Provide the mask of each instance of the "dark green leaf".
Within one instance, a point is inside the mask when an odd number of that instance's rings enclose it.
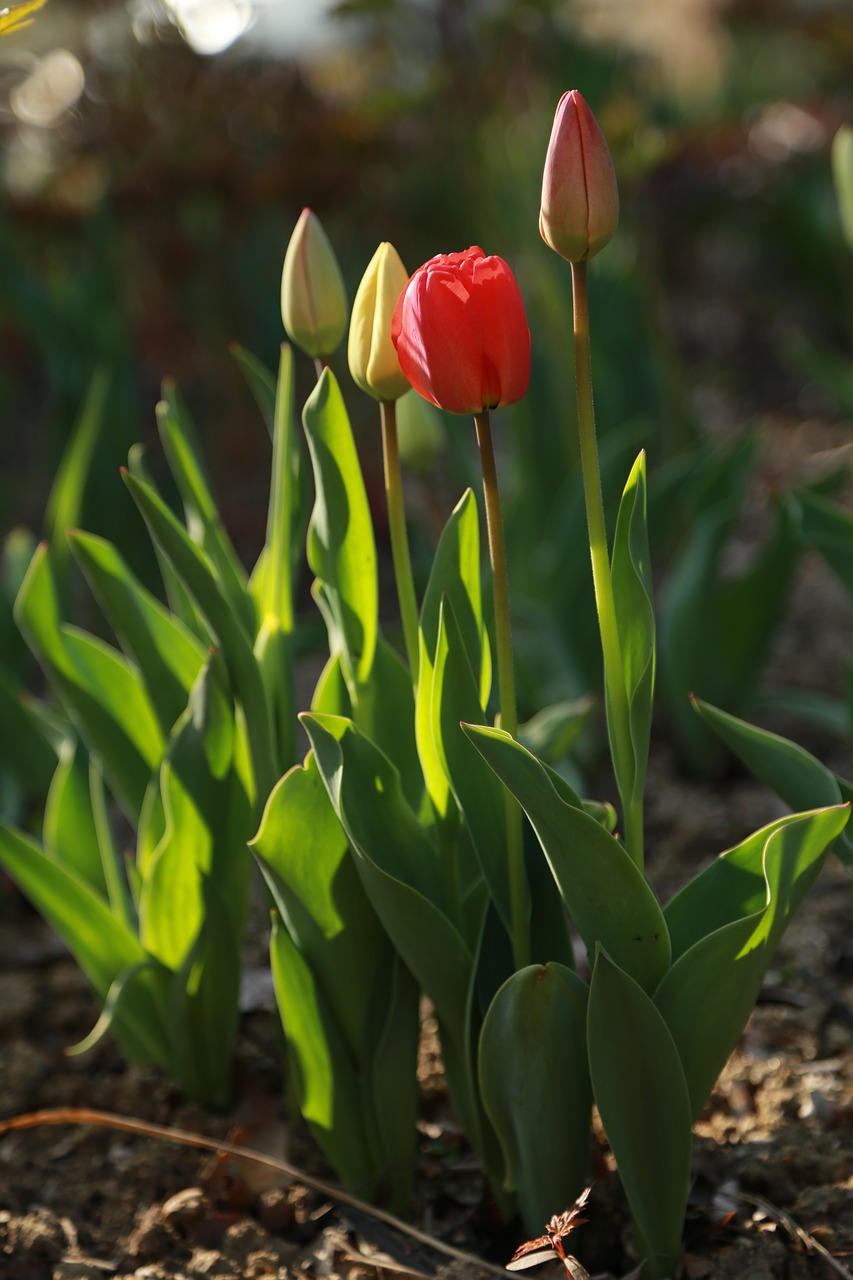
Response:
[[[594,1096],[638,1231],[638,1249],[645,1258],[644,1274],[655,1280],[673,1276],[680,1247],[689,1184],[692,1142],[690,1101],[678,1050],[662,1016],[642,988],[601,950],[597,953],[590,988],[587,1024],[590,1071]]]
[[[499,730],[466,725],[466,730],[477,748],[520,803],[535,830],[563,899],[591,955],[599,942],[649,992],[653,991],[669,964],[669,937],[662,911],[644,877],[618,840],[593,818],[568,800],[569,788],[507,734]]]
[[[551,1216],[573,1202],[582,1188],[587,1166],[592,1095],[587,1058],[586,1030],[587,986],[572,971],[558,964],[534,965],[518,971],[500,988],[486,1015],[480,1039],[479,1076],[484,1105],[501,1142],[506,1169],[504,1186],[518,1192],[521,1210],[528,1231],[535,1235]]]

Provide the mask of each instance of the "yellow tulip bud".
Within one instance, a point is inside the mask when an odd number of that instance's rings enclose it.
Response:
[[[352,378],[360,388],[379,401],[395,401],[409,390],[410,384],[401,370],[396,350],[391,338],[391,321],[397,301],[408,281],[408,275],[396,250],[389,242],[383,242],[376,251],[365,272],[356,294],[351,317],[348,345],[348,361]]]
[[[347,299],[342,275],[333,249],[319,220],[311,210],[307,208],[302,212],[289,242],[285,256],[281,284],[281,308],[284,327],[292,342],[310,357],[327,357],[337,349],[344,336],[347,320]]]

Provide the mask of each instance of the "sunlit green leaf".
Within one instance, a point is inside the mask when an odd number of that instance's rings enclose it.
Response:
[[[136,662],[144,678],[164,732],[168,733],[186,707],[189,691],[207,657],[207,650],[190,631],[138,582],[115,547],[105,539],[75,530],[69,537],[71,548],[115,634],[128,656]]]
[[[722,855],[666,908],[679,953],[653,997],[663,1015],[679,1049],[695,1119],[701,1111],[717,1077],[744,1028],[781,935],[821,867],[831,843],[847,821],[848,808],[839,806],[793,816],[756,833],[740,846]]]
[[[614,540],[611,569],[622,664],[622,673],[628,705],[632,758],[622,764],[618,778],[620,794],[626,803],[643,795],[651,725],[655,669],[655,619],[652,598],[652,574],[646,522],[646,491],[645,454],[641,452],[632,470],[621,499]]]
[[[378,589],[376,571],[376,553],[371,517],[357,453],[344,403],[335,376],[326,368],[303,409],[303,422],[311,456],[315,482],[315,501],[308,534],[308,558],[311,569],[324,586],[324,601],[334,628],[332,649],[340,645],[345,674],[356,686],[366,683],[373,663],[378,628]]]

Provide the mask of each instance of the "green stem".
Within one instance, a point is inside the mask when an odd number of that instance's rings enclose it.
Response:
[[[638,866],[643,866],[642,794],[633,797],[627,781],[634,773],[628,701],[625,686],[608,549],[593,407],[586,262],[572,263],[574,314],[574,344],[580,452],[595,596],[602,647],[611,754],[622,801],[626,847]]]
[[[490,559],[492,573],[495,631],[501,727],[513,736],[517,736],[518,722],[514,674],[508,582],[501,505],[488,410],[474,415],[482,469]],[[509,791],[505,788],[508,869],[510,894],[513,956],[516,970],[526,966],[530,959],[527,887],[523,856],[522,816],[520,807]]]
[[[418,636],[418,610],[411,565],[405,515],[396,422],[396,401],[384,401],[380,403],[386,500],[393,562],[406,651],[413,684],[417,684],[419,659]]]

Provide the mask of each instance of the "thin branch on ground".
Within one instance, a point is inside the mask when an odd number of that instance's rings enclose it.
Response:
[[[726,1191],[726,1195],[733,1199],[738,1199],[758,1207],[784,1228],[793,1239],[806,1246],[806,1248],[819,1254],[831,1269],[848,1280],[853,1280],[853,1274],[836,1259],[828,1249],[802,1227],[786,1212],[761,1196],[741,1191],[733,1192]]]
[[[8,1132],[55,1125],[87,1125],[118,1130],[163,1141],[167,1141],[257,1163],[273,1169],[341,1204],[353,1207],[415,1240],[420,1244],[493,1275],[510,1276],[504,1268],[496,1266],[427,1234],[389,1213],[354,1197],[343,1189],[307,1173],[284,1159],[264,1154],[243,1146],[204,1137],[182,1129],[160,1125],[95,1109],[83,1108],[53,1108],[19,1115],[0,1121],[0,1136]]]

